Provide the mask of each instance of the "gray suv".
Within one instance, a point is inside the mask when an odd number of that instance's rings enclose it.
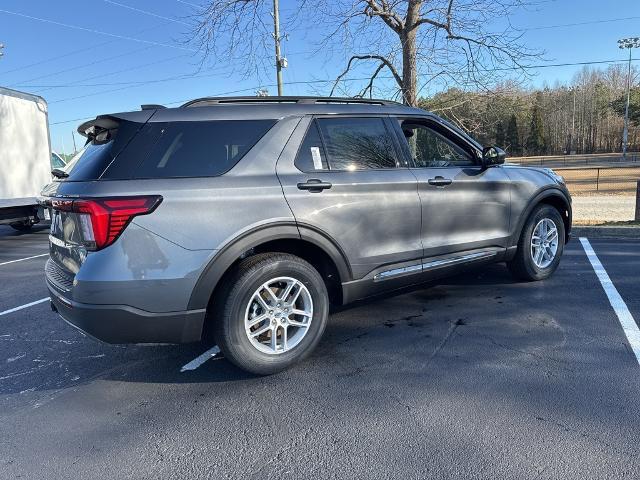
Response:
[[[489,263],[504,262],[517,278],[530,281],[547,278],[557,267],[571,228],[571,200],[562,178],[550,170],[504,164],[505,153],[497,147],[484,148],[465,133],[429,112],[387,101],[337,98],[274,97],[266,98],[202,98],[173,109],[151,104],[138,111],[98,116],[77,129],[87,140],[86,148],[73,167],[44,190],[41,201],[53,211],[46,276],[53,307],[66,321],[89,335],[109,343],[176,343],[215,340],[228,360],[251,373],[267,374],[279,371],[309,355],[322,337],[331,304],[342,305],[383,292],[421,283]]]

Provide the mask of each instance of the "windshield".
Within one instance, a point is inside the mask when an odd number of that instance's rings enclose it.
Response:
[[[59,155],[52,151],[51,156],[51,164],[52,168],[56,169],[62,169],[65,167],[66,163]]]

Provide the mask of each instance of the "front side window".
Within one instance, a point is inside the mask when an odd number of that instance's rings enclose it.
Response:
[[[325,146],[329,164],[331,170],[353,171],[358,170],[397,168],[397,160],[393,140],[385,125],[384,119],[380,118],[321,118],[317,120],[321,136]]]
[[[425,125],[404,121],[401,125],[402,130],[408,145],[411,156],[416,167],[433,167],[470,166],[475,165],[473,157],[463,148],[433,129]]]

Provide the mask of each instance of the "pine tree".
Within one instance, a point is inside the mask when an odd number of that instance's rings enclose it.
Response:
[[[511,155],[516,156],[521,155],[521,147],[519,137],[517,119],[515,114],[512,114],[507,125],[506,134],[506,139],[505,145]]]
[[[545,153],[546,149],[542,116],[540,110],[537,105],[534,105],[532,112],[531,118],[530,131],[526,146],[529,155],[540,155]]]
[[[496,125],[495,140],[495,145],[499,147],[504,148],[505,144],[505,134],[504,127],[502,121],[498,121]]]

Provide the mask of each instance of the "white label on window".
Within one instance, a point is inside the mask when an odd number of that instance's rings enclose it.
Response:
[[[314,169],[318,170],[322,170],[323,168],[320,151],[319,147],[312,147],[310,148],[311,152],[313,161]]]

